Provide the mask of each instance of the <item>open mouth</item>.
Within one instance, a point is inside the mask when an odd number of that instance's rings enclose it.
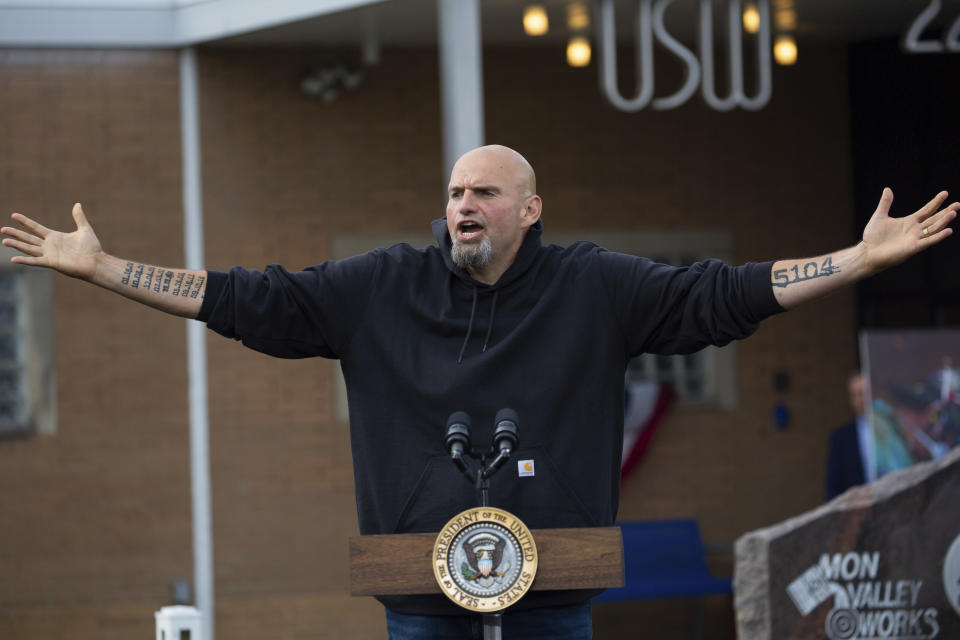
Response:
[[[457,228],[458,237],[462,240],[470,240],[479,236],[483,230],[483,226],[474,221],[467,220],[458,223]]]

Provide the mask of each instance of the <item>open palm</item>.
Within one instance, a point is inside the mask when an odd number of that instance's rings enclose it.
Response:
[[[923,207],[912,214],[901,218],[893,218],[888,215],[893,199],[893,192],[888,188],[883,191],[880,203],[863,231],[863,242],[867,249],[867,265],[872,273],[899,263],[918,252],[948,237],[952,232],[948,225],[955,217],[960,204],[953,203],[939,212],[937,209],[947,197],[947,192],[941,192]]]
[[[3,227],[0,232],[4,237],[1,244],[16,249],[25,255],[10,259],[14,263],[51,268],[67,275],[91,280],[96,273],[97,259],[103,252],[99,241],[85,217],[80,204],[78,203],[73,206],[72,214],[77,226],[76,232],[65,233],[49,229],[37,222],[19,213],[12,214],[11,218],[21,225],[23,229]]]

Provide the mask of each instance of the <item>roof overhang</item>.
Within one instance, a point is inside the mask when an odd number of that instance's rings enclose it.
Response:
[[[162,48],[176,48],[206,42],[368,5],[383,2],[387,0],[35,0],[0,0],[0,47]]]

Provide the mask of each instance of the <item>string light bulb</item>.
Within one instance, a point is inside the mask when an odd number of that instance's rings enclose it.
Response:
[[[567,46],[566,53],[567,61],[570,66],[577,67],[585,67],[590,63],[591,55],[591,48],[590,41],[585,37],[581,36],[577,36],[570,39]]]
[[[567,10],[567,25],[570,30],[576,31],[588,28],[590,24],[590,14],[586,3],[581,1],[576,1],[568,5]]]
[[[530,36],[540,36],[546,34],[549,28],[549,20],[545,9],[543,5],[535,4],[526,7],[523,16],[523,25],[525,33]]]
[[[781,30],[793,30],[796,28],[797,18],[796,11],[792,8],[785,8],[777,10],[775,20],[777,28]]]
[[[747,4],[743,12],[743,23],[744,29],[747,33],[752,34],[758,33],[760,25],[760,16],[756,5],[751,3],[752,4]]]
[[[796,63],[798,55],[797,45],[793,37],[788,35],[782,35],[777,37],[774,46],[774,56],[777,63],[781,65],[788,66]]]

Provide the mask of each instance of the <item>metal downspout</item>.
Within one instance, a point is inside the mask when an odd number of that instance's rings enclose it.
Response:
[[[187,320],[188,385],[189,391],[190,450],[195,602],[202,615],[202,640],[214,640],[214,596],[212,522],[210,484],[207,362],[204,324],[193,320]],[[188,270],[204,270],[202,196],[200,156],[200,142],[196,52],[191,46],[180,50],[179,54],[181,119],[185,265]]]
[[[437,5],[443,133],[443,157],[444,165],[443,188],[445,194],[450,171],[460,155],[484,143],[484,119],[481,33],[479,0],[438,0]]]

